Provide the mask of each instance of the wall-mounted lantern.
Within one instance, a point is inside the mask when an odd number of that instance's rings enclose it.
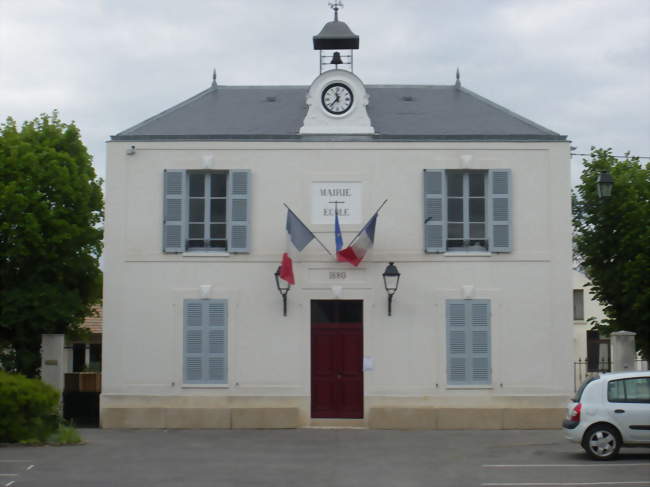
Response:
[[[607,198],[611,197],[614,181],[610,173],[606,171],[601,171],[597,179],[597,194],[600,199]]]
[[[283,279],[280,278],[280,273],[281,267],[280,265],[274,274],[277,288],[281,295],[283,300],[283,315],[287,317],[287,295],[291,287],[291,284]]]
[[[398,288],[399,282],[400,274],[393,261],[389,263],[382,275],[383,276],[385,288],[388,295],[388,316],[391,316],[392,312],[392,299]]]

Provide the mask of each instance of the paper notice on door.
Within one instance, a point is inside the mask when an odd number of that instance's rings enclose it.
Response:
[[[368,356],[364,356],[363,359],[363,371],[370,371],[374,369],[374,361],[372,357]]]

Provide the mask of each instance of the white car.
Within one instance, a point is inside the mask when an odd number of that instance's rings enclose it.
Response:
[[[646,371],[632,372],[606,373],[586,380],[578,390],[575,397],[569,402],[567,418],[562,422],[566,438],[574,442],[580,443],[589,456],[597,460],[609,460],[616,457],[621,446],[650,446],[650,372]]]

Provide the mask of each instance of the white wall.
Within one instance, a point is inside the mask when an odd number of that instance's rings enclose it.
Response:
[[[462,285],[474,286],[474,297],[492,300],[492,386],[471,392],[484,395],[529,395],[568,394],[572,389],[572,322],[569,175],[568,143],[474,143],[192,142],[136,142],[136,155],[126,156],[127,143],[108,143],[104,310],[103,385],[104,394],[310,396],[310,299],[333,299],[331,284],[343,285],[343,299],[364,299],[364,354],[373,356],[376,370],[365,372],[365,396],[400,396],[457,397],[468,392],[446,387],[444,300],[462,298]],[[213,154],[217,168],[252,170],[251,254],[222,257],[163,254],[161,250],[163,169],[201,169],[202,155]],[[512,169],[513,193],[513,252],[508,254],[459,255],[423,253],[422,169],[461,169],[461,155],[472,155],[471,169]],[[290,291],[288,317],[282,317],[281,300],[272,277],[286,244],[286,202],[332,250],[334,225],[310,225],[310,183],[324,179],[363,182],[363,212],[366,219],[385,198],[389,200],[378,219],[374,249],[356,271],[348,264],[335,262],[315,242],[309,245],[294,268],[298,285]],[[229,387],[182,388],[182,300],[199,297],[199,285],[212,284],[212,297],[229,299]],[[403,277],[393,303],[393,317],[388,317],[381,273],[389,260],[395,261]],[[327,269],[348,270],[346,282],[329,282]],[[343,226],[346,244],[362,225]]]

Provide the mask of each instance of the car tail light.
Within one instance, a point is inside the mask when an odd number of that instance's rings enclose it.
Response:
[[[580,420],[581,411],[582,407],[581,403],[577,403],[572,409],[570,413],[569,418],[570,421],[579,422]]]

